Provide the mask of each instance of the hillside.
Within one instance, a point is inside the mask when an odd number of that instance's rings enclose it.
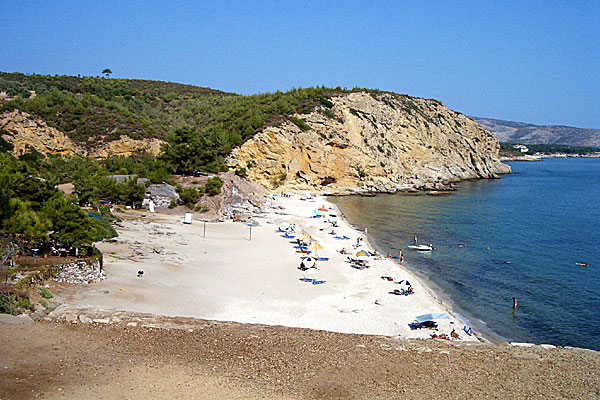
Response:
[[[492,178],[511,170],[497,160],[499,147],[497,139],[464,115],[448,109],[438,101],[376,90],[329,88],[321,87],[245,96],[199,87],[166,82],[85,77],[29,75],[14,73],[0,73],[0,126],[2,137],[13,149],[13,154],[22,155],[31,146],[40,153],[83,154],[102,159],[111,154],[128,156],[144,150],[162,160],[164,166],[173,169],[194,170],[199,168],[214,173],[233,168],[241,175],[247,175],[269,188],[325,190],[330,193],[360,191],[394,191],[408,188],[443,189],[453,182],[465,179]]]
[[[495,135],[499,141],[503,142],[529,144],[559,144],[573,146],[587,146],[600,147],[600,129],[587,129],[564,126],[549,125],[541,126],[518,122],[476,117],[469,117]]]
[[[499,174],[510,172],[510,168],[497,160],[499,147],[497,139],[464,115],[450,110],[439,101],[415,98],[391,93],[376,93],[356,92],[329,98],[332,104],[325,114],[319,109],[294,121],[265,129],[233,151],[228,161],[231,166],[246,168],[250,177],[267,187],[300,190],[315,189],[332,193],[352,193],[357,191],[393,192],[410,188],[444,190],[452,183],[465,179],[494,178]]]

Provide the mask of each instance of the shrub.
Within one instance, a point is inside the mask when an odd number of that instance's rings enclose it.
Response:
[[[48,307],[48,303],[45,299],[41,298],[43,299],[40,299],[39,304],[40,304],[44,307],[46,307],[44,308]]]
[[[246,168],[240,167],[235,170],[235,174],[238,176],[243,177],[247,177],[247,172]]]
[[[307,131],[311,129],[309,125],[303,120],[302,119],[291,116],[292,117],[289,117],[291,121],[303,131]]]
[[[209,179],[206,184],[204,188],[205,192],[212,196],[216,195],[220,193],[223,182],[220,178],[216,177],[212,177],[214,178]]]
[[[168,207],[169,209],[173,209],[173,208],[177,207],[177,201],[174,199],[172,199]]]
[[[22,309],[31,309],[32,307],[32,306],[28,298],[24,297],[22,297],[18,299],[16,303],[16,307]]]
[[[332,108],[334,105],[331,101],[326,98],[322,97],[320,97],[319,100],[319,102],[323,105],[328,108]]]
[[[195,208],[195,211],[200,212],[207,212],[209,209],[209,207],[203,204],[197,204]]]
[[[49,299],[54,297],[52,293],[48,288],[44,287],[39,287],[38,291],[41,296],[45,299]]]
[[[202,193],[197,190],[197,189],[193,187],[190,187],[186,188],[181,188],[181,190],[178,190],[179,195],[181,199],[185,204],[189,208],[191,209],[193,205],[197,203],[200,199]]]

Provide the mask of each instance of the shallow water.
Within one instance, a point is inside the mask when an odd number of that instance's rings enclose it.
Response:
[[[361,229],[368,228],[370,240],[382,251],[396,254],[401,246],[407,263],[418,272],[427,277],[452,299],[455,309],[476,325],[478,320],[499,336],[496,340],[520,341],[600,349],[600,339],[595,335],[600,319],[600,159],[556,158],[537,162],[510,162],[514,173],[499,180],[484,180],[461,183],[457,191],[449,196],[406,195],[402,194],[361,197],[356,196],[332,198],[351,223]],[[407,250],[415,234],[421,243],[434,243],[435,250],[429,254]],[[518,298],[518,309],[512,310],[512,296]],[[588,263],[587,267],[576,266],[576,262]]]

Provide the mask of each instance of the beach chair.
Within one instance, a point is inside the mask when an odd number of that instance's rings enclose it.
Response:
[[[312,283],[313,285],[322,284],[326,282],[325,280],[321,280],[313,279]]]
[[[465,332],[465,333],[469,335],[470,336],[471,336],[473,332],[472,333],[472,329],[471,327],[467,328],[465,325],[463,329]]]
[[[305,282],[310,282],[312,283],[314,279],[313,278],[309,278],[303,277],[298,280]]]
[[[283,236],[283,237],[288,238],[295,238],[295,235],[290,235],[290,234],[286,232]]]
[[[319,257],[315,259],[318,261],[328,261],[329,259],[329,257]]]

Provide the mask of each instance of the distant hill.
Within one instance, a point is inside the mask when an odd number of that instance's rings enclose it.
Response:
[[[600,147],[600,129],[587,129],[564,126],[550,125],[541,126],[525,123],[486,118],[474,117],[469,117],[491,132],[497,137],[500,142],[504,142],[530,144],[560,144],[572,146],[589,146]]]

